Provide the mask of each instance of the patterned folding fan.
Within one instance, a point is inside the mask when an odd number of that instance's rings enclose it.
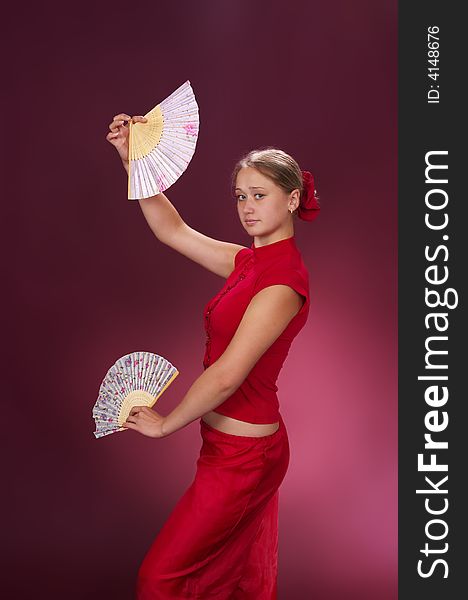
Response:
[[[169,96],[145,115],[146,123],[139,122],[135,123],[129,122],[129,164],[128,199],[140,199],[156,195],[171,186],[181,175],[187,167],[194,153],[199,131],[199,118],[198,107],[189,79]]]
[[[177,369],[163,357],[149,352],[133,352],[122,357],[109,369],[100,387],[98,398],[93,408],[93,415],[96,425],[95,437],[99,438],[116,432],[129,430],[121,426],[127,419],[133,406],[145,405],[151,407],[179,373]]]

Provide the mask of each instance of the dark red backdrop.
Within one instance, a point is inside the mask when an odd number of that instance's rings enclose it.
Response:
[[[8,250],[7,273],[15,282],[6,307],[11,389],[7,391],[2,438],[8,443],[4,473],[13,500],[3,519],[6,581],[2,589],[8,598],[61,600],[130,599],[139,562],[168,514],[193,477],[200,440],[197,422],[165,440],[155,441],[131,431],[95,441],[91,413],[101,379],[115,359],[139,348],[167,356],[180,370],[181,374],[157,404],[163,414],[179,401],[202,369],[204,336],[201,310],[223,281],[159,243],[147,227],[138,204],[126,200],[126,176],[105,136],[110,118],[119,111],[142,115],[189,78],[200,106],[200,133],[196,153],[186,173],[166,193],[191,226],[210,236],[248,245],[252,242],[239,223],[229,191],[230,170],[241,155],[256,146],[275,145],[294,155],[302,167],[314,172],[323,210],[314,224],[298,222],[296,237],[310,272],[312,303],[309,321],[294,344],[279,380],[281,409],[290,435],[291,464],[280,494],[280,599],[396,599],[397,537],[397,0],[263,1],[202,1],[197,2],[121,4],[109,3],[59,3],[13,8],[7,26],[4,75],[12,100],[6,116],[5,238]]]

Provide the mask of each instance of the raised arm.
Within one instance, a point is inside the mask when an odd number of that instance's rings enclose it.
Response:
[[[140,206],[150,228],[158,240],[209,270],[226,279],[234,268],[234,257],[244,246],[211,238],[193,229],[185,223],[175,207],[163,192],[155,196],[139,200]],[[128,174],[128,127],[125,123],[131,119],[134,123],[147,121],[142,115],[133,117],[122,113],[115,116],[109,126],[110,132],[105,138],[116,147],[124,167]]]
[[[299,311],[303,303],[301,295],[287,285],[272,285],[261,290],[252,299],[230,343],[220,358],[204,371],[193,384],[179,405],[167,417],[162,417],[147,407],[132,409],[131,414],[124,426],[154,437],[164,437],[180,429],[218,406],[235,392],[263,354],[273,343],[285,329],[290,321]]]

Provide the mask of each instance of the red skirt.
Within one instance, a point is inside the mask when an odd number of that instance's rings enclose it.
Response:
[[[278,489],[287,471],[290,453],[286,428],[280,415],[279,429],[273,434],[261,437],[239,436],[222,432],[210,426],[200,419],[202,443],[194,480],[178,502],[149,549],[138,571],[136,590],[136,600],[185,599],[216,600],[274,600],[277,596],[278,532]]]

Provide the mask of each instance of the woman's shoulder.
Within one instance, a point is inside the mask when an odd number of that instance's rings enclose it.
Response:
[[[234,264],[235,268],[243,264],[253,256],[253,251],[252,249],[247,247],[242,247],[236,254],[234,260]]]
[[[308,281],[309,275],[304,263],[300,260],[295,260],[290,258],[281,258],[268,264],[263,265],[258,274],[265,275],[271,275],[275,273],[282,273],[297,277],[305,282]]]
[[[299,251],[289,252],[266,259],[255,261],[255,254],[252,247],[242,247],[236,254],[234,258],[234,270],[237,272],[252,263],[253,270],[258,280],[259,277],[270,276],[279,273],[283,275],[288,274],[297,280],[301,280],[308,287],[309,274],[301,255]]]
[[[261,269],[269,272],[280,271],[285,271],[296,272],[300,277],[308,278],[308,271],[300,253],[301,252],[294,252],[274,257],[274,259],[264,262]]]
[[[309,298],[309,278],[308,273],[304,266],[299,262],[294,260],[289,257],[282,257],[277,260],[263,265],[261,269],[257,272],[254,285],[254,293],[255,293],[268,286],[279,284],[288,285],[294,289],[307,299]]]

